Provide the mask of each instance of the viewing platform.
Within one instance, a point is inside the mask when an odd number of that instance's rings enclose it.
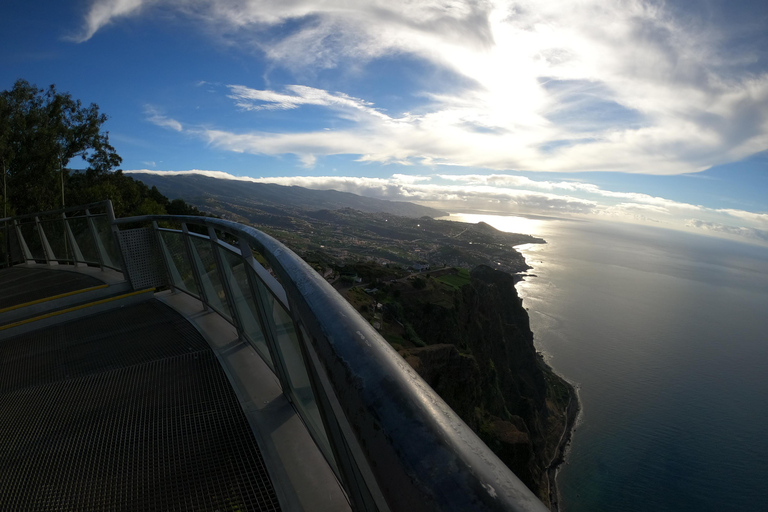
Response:
[[[326,281],[284,245],[252,227],[207,217],[153,216],[115,219],[109,201],[62,210],[0,220],[0,510],[121,510],[392,511],[446,510],[546,511],[545,507],[382,338]]]

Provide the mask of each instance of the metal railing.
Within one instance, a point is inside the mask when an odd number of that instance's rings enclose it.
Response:
[[[174,290],[192,295],[235,326],[240,336],[256,350],[276,374],[284,391],[342,484],[355,511],[543,511],[547,508],[491,451],[367,321],[300,257],[271,237],[251,227],[220,219],[186,216],[143,216],[112,220],[112,229],[121,243],[111,245],[122,250],[124,274],[134,283],[137,257],[154,259],[145,266],[159,266],[165,283]],[[22,248],[26,236],[15,219],[12,226],[24,261],[37,260],[31,248]],[[151,252],[133,251],[126,240],[140,238],[140,234],[154,246]],[[59,261],[45,247],[46,225],[39,231],[46,262]],[[91,205],[79,208],[91,226]],[[119,230],[131,224],[149,227]],[[77,255],[64,261],[88,260]],[[108,240],[93,236],[92,242]],[[112,205],[105,208],[108,219]],[[72,231],[79,248],[81,241]]]
[[[0,268],[23,263],[46,263],[50,265],[64,264],[77,265],[88,265],[121,270],[120,254],[113,238],[112,227],[114,216],[111,201],[103,201],[87,205],[0,219]]]
[[[225,220],[184,216],[146,216],[115,220],[116,224],[152,223],[171,287],[196,297],[233,324],[276,373],[283,388],[343,484],[354,509],[369,511],[468,510],[540,511],[546,508],[356,310],[301,258],[275,239],[253,228]],[[164,223],[178,223],[178,230],[159,226]]]

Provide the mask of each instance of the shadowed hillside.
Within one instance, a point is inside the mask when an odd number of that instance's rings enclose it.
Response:
[[[131,175],[150,186],[156,186],[158,190],[172,199],[182,198],[201,207],[212,199],[240,207],[251,207],[255,205],[312,210],[350,208],[369,213],[379,212],[395,214],[408,217],[419,217],[423,216],[438,217],[447,215],[446,212],[408,202],[387,201],[334,190],[316,190],[301,187],[216,178],[196,174],[165,176],[149,173],[132,173]]]

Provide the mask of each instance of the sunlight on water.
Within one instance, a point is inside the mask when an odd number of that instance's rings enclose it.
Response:
[[[566,512],[680,512],[710,510],[764,510],[768,499],[768,436],[763,435],[768,419],[768,344],[764,343],[768,325],[768,252],[765,248],[655,228],[600,222],[586,222],[560,219],[544,220],[476,214],[451,214],[450,220],[486,223],[504,231],[524,233],[543,238],[547,243],[516,246],[532,268],[516,287],[528,312],[536,346],[556,370],[578,386],[583,412],[567,461],[557,478]]]
[[[479,214],[458,213],[451,213],[449,217],[442,217],[435,220],[448,220],[471,223],[475,223],[484,222],[501,231],[533,235],[541,233],[543,227],[547,221],[515,216],[506,216]]]

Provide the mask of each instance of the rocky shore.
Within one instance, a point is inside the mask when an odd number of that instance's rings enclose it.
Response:
[[[571,385],[572,394],[566,409],[566,415],[567,419],[565,428],[557,449],[557,453],[547,470],[547,475],[549,487],[549,507],[552,512],[561,512],[561,501],[556,479],[560,467],[566,460],[567,454],[574,431],[575,425],[581,411],[581,407],[576,390]]]

